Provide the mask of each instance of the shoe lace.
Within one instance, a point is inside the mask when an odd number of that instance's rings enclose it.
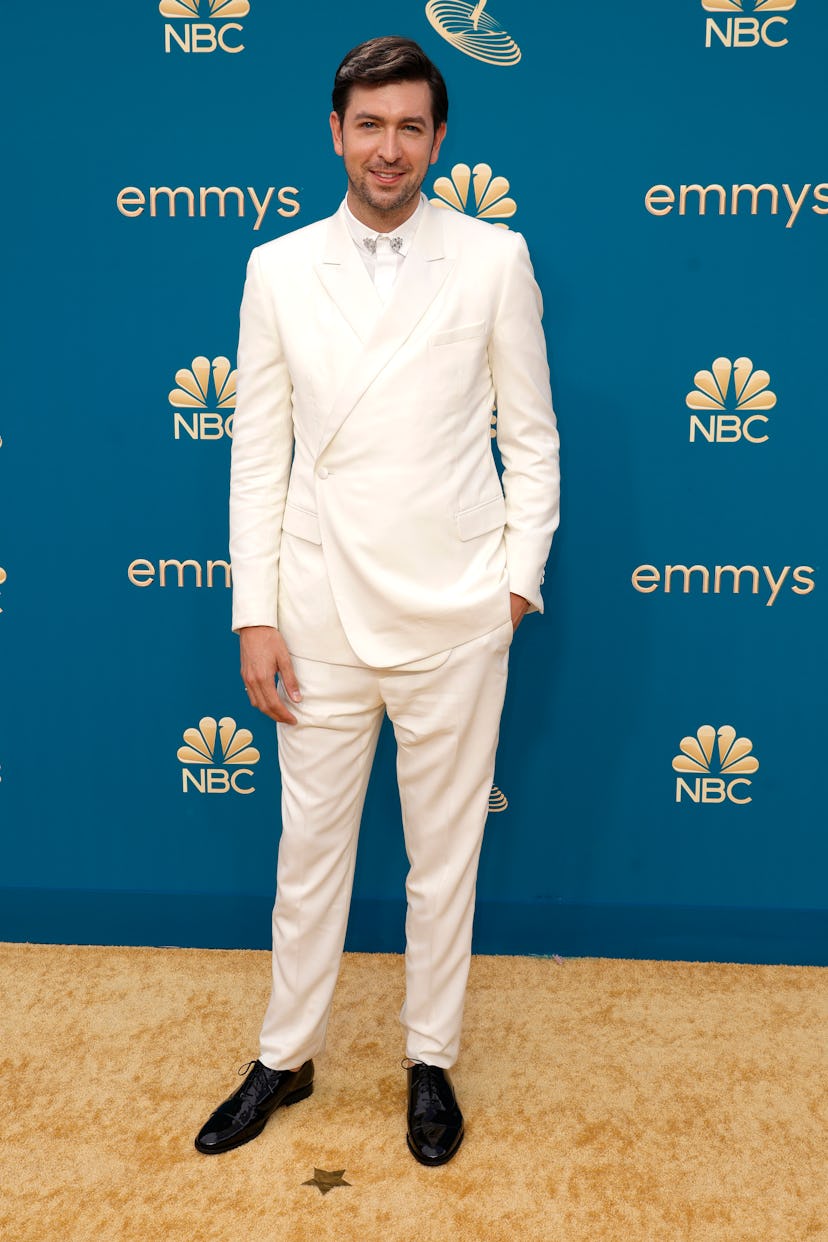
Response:
[[[421,1061],[406,1058],[402,1061],[404,1066],[418,1066],[422,1072],[418,1075],[417,1086],[417,1104],[418,1110],[425,1110],[432,1116],[445,1111],[447,1104],[442,1092],[446,1080],[442,1071],[438,1068]]]

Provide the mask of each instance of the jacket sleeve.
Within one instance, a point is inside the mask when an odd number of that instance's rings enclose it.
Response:
[[[544,611],[541,593],[545,563],[559,519],[559,441],[551,397],[545,339],[541,323],[542,298],[535,280],[526,243],[520,234],[511,234],[512,252],[506,268],[489,348],[497,409],[497,441],[504,468],[502,478],[506,504],[505,533],[510,590],[528,599],[532,610]]]
[[[291,381],[258,251],[254,250],[249,261],[241,309],[238,355],[237,401],[233,424],[230,497],[230,550],[233,580],[233,630],[256,625],[278,626],[277,607],[281,530],[293,449]]]

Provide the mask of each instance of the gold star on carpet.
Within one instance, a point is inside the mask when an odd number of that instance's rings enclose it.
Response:
[[[350,1186],[351,1184],[344,1180],[344,1174],[345,1170],[330,1171],[314,1168],[314,1177],[302,1183],[304,1185],[317,1186],[320,1191],[323,1195],[327,1194],[331,1189],[337,1186]]]

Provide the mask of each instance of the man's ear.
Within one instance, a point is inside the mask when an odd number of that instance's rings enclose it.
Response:
[[[332,111],[329,118],[334,150],[339,156],[343,155],[342,125],[339,116],[336,111]]]
[[[435,133],[430,159],[430,164],[436,163],[438,158],[441,145],[447,130],[447,126],[444,121],[437,129]]]

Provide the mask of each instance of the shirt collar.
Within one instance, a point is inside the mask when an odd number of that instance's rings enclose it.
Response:
[[[343,202],[344,217],[350,233],[355,243],[363,253],[368,253],[364,245],[364,240],[367,236],[372,239],[379,237],[401,237],[403,241],[399,252],[403,257],[407,254],[420,222],[426,200],[422,192],[416,210],[402,225],[388,233],[378,233],[360,222],[351,211],[347,202],[347,197]]]

